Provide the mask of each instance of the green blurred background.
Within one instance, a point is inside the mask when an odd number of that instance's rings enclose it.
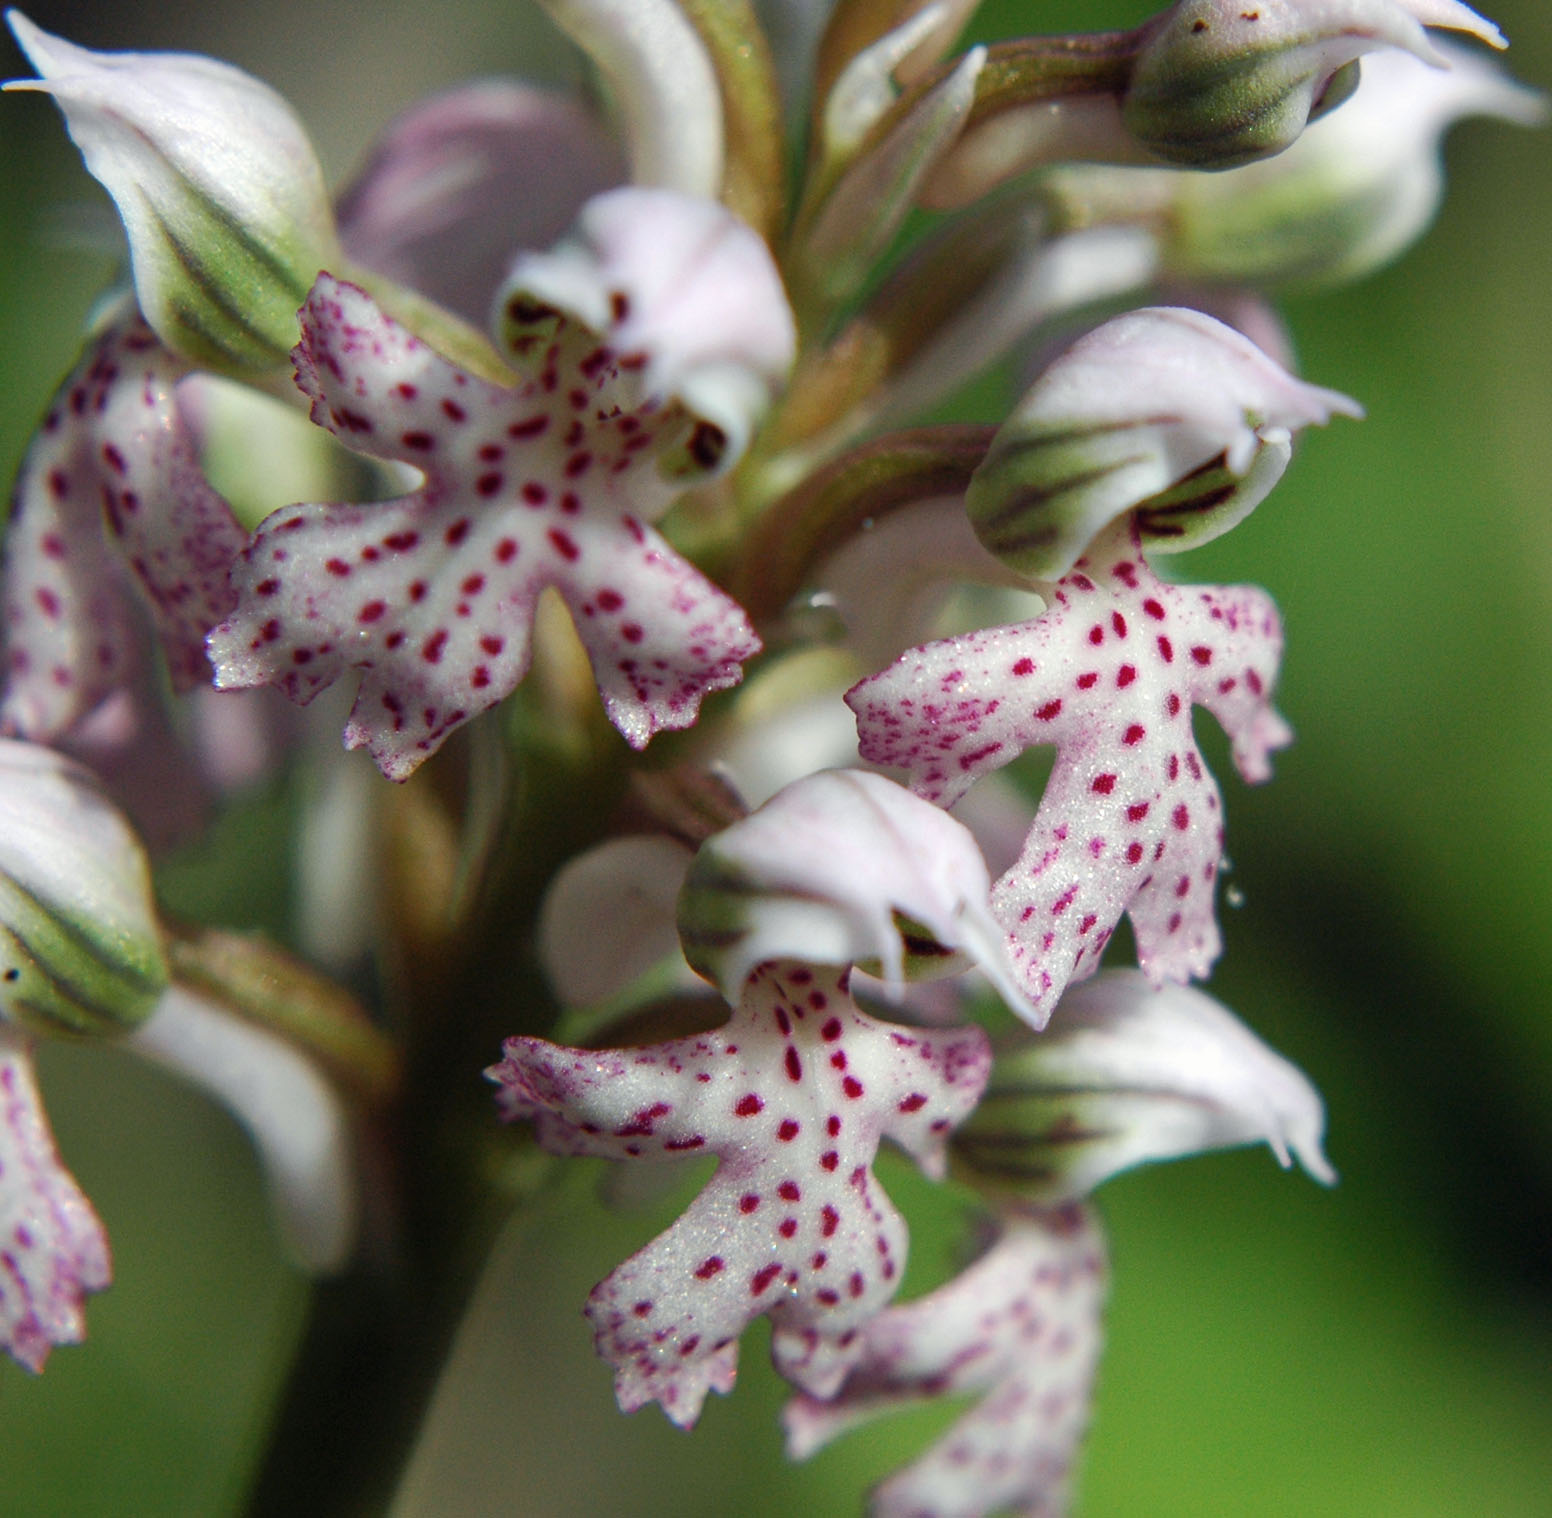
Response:
[[[1547,135],[1472,122],[1450,140],[1450,196],[1435,232],[1398,266],[1350,290],[1287,308],[1307,376],[1361,398],[1370,415],[1308,438],[1282,487],[1246,525],[1181,566],[1186,578],[1258,580],[1280,600],[1290,642],[1279,701],[1300,735],[1269,788],[1226,785],[1230,847],[1244,906],[1224,911],[1227,950],[1211,989],[1311,1074],[1326,1096],[1339,1187],[1330,1192],[1277,1172],[1263,1152],[1220,1156],[1123,1177],[1101,1193],[1116,1264],[1109,1335],[1078,1509],[1086,1515],[1542,1515],[1552,1513],[1552,861],[1552,512],[1552,300],[1548,287],[1552,192]],[[276,1253],[250,1151],[226,1116],[180,1086],[103,1050],[48,1049],[42,1079],[62,1150],[110,1228],[118,1280],[89,1310],[89,1344],[57,1353],[40,1380],[0,1363],[0,1513],[222,1514],[239,1510],[306,1310],[307,1286]],[[502,1239],[456,1385],[403,1509],[424,1514],[669,1515],[840,1513],[944,1419],[940,1410],[852,1437],[800,1469],[782,1464],[762,1328],[746,1337],[741,1385],[685,1437],[652,1410],[621,1419],[579,1311],[586,1288],[662,1223],[661,1215],[605,1213],[582,1166],[559,1194]],[[471,73],[568,71],[566,51],[504,5],[390,3],[267,7],[39,3],[33,19],[95,47],[181,47],[229,58],[280,87],[307,118],[336,183],[399,104]],[[0,109],[0,463],[8,479],[111,264],[80,245],[105,202],[83,174],[46,101],[11,96]],[[1069,2],[985,7],[986,33],[1130,24],[1142,6]],[[1513,71],[1531,83],[1552,84],[1552,20],[1539,0],[1504,0],[1492,13],[1513,39]],[[285,861],[259,856],[227,909],[255,914]],[[917,1233],[915,1280],[945,1268],[945,1241],[929,1222]],[[933,1213],[935,1200],[896,1166],[885,1177],[909,1209]],[[7,42],[0,67],[25,72]]]

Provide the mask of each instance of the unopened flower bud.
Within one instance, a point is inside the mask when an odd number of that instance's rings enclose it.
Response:
[[[1141,49],[1122,107],[1126,128],[1153,153],[1171,162],[1200,168],[1227,168],[1282,151],[1297,139],[1310,119],[1346,100],[1358,82],[1354,62],[1364,54],[1386,46],[1404,49],[1433,64],[1440,61],[1423,28],[1431,26],[1467,32],[1497,47],[1504,43],[1496,27],[1456,0],[1216,0],[1182,0],[1161,18]]]
[[[1219,536],[1245,517],[1270,491],[1290,461],[1294,430],[1326,422],[1332,414],[1362,415],[1356,403],[1341,394],[1304,383],[1280,368],[1245,337],[1201,312],[1180,308],[1148,308],[1110,320],[1083,338],[1045,370],[1000,430],[967,491],[967,508],[981,542],[1004,562],[1036,581],[1065,575],[1107,522],[1135,510],[1144,543],[1154,551],[1179,551]]]
[[[0,740],[0,1018],[47,1035],[109,1035],[135,1027],[149,1017],[168,979],[144,854],[127,823],[98,792],[85,770],[46,747]]]
[[[168,346],[196,363],[244,378],[281,368],[298,336],[297,312],[320,268],[337,260],[338,249],[323,175],[301,124],[278,94],[240,70],[204,57],[171,53],[97,53],[52,36],[12,9],[6,18],[21,47],[42,78],[7,84],[6,88],[44,91],[56,100],[88,169],[112,195],[127,233],[137,297],[147,319]]]

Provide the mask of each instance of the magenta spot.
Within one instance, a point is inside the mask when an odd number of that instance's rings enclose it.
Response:
[[[826,1128],[829,1136],[834,1137],[838,1135],[842,1126],[842,1121],[838,1115],[832,1114],[827,1118]]]
[[[794,1236],[798,1228],[798,1222],[796,1218],[788,1217],[780,1223],[778,1230],[782,1237],[790,1239]]]
[[[443,413],[454,423],[463,423],[466,419],[466,411],[457,403],[449,398],[445,398],[440,402]]]
[[[1264,686],[1261,678],[1255,670],[1247,668],[1245,672],[1245,682],[1252,694],[1259,697],[1263,694]]]
[[[325,563],[325,569],[330,575],[341,578],[349,576],[351,572],[351,566],[339,558],[330,558]]]
[[[1085,690],[1090,689],[1097,683],[1099,676],[1097,672],[1086,672],[1078,676],[1075,683],[1079,689]]]
[[[1053,720],[1062,711],[1062,701],[1059,697],[1048,702],[1037,710],[1035,714],[1038,720],[1047,721]]]
[[[1211,648],[1204,645],[1192,646],[1190,651],[1192,659],[1200,666],[1205,666],[1211,663],[1213,655]]]
[[[1117,673],[1116,684],[1118,688],[1126,688],[1137,678],[1137,672],[1134,666],[1128,664],[1121,666]]]
[[[1126,853],[1126,857],[1129,863],[1136,865],[1142,860],[1144,851],[1141,843],[1135,841],[1128,846]]]
[[[723,1259],[719,1256],[714,1255],[709,1257],[698,1266],[694,1273],[697,1278],[703,1280],[710,1280],[725,1268]]]
[[[801,1199],[801,1190],[795,1181],[789,1179],[783,1181],[778,1188],[778,1193],[784,1200],[795,1203]]]
[[[491,675],[486,665],[476,665],[471,673],[470,680],[471,686],[477,689],[487,688],[491,682]]]
[[[783,1120],[779,1126],[777,1132],[778,1139],[783,1142],[790,1142],[795,1139],[800,1131],[800,1125],[797,1120],[790,1118]]]
[[[1190,821],[1189,811],[1186,805],[1182,804],[1176,807],[1172,814],[1172,821],[1175,828],[1183,831],[1187,829]]]
[[[468,518],[461,518],[448,526],[444,534],[444,540],[448,546],[457,546],[462,543],[467,536],[471,525]]]
[[[419,533],[412,531],[404,531],[388,535],[382,541],[383,547],[394,552],[407,552],[415,548],[419,541]]]
[[[643,1300],[635,1303],[632,1309],[634,1315],[638,1317],[645,1317],[650,1315],[653,1309],[653,1303],[649,1300]]]
[[[762,1111],[764,1106],[763,1100],[756,1093],[748,1093],[737,1102],[734,1108],[735,1115],[742,1117],[747,1117],[755,1115]]]
[[[1127,635],[1127,624],[1122,614],[1118,611],[1113,611],[1111,618],[1112,626],[1117,636],[1123,638]]]
[[[410,383],[402,382],[394,386],[395,392],[402,398],[406,400],[414,400],[418,395],[418,387]]]
[[[416,580],[411,582],[407,589],[408,596],[412,602],[417,603],[423,600],[427,592],[427,583],[423,580]]]
[[[828,1172],[834,1172],[839,1165],[839,1154],[832,1150],[822,1154],[819,1161],[821,1168]]]
[[[1171,691],[1166,700],[1166,708],[1168,715],[1172,717],[1178,715],[1181,708],[1181,701],[1179,695]]]
[[[925,1094],[919,1092],[908,1095],[898,1103],[898,1110],[903,1113],[914,1113],[926,1105],[928,1099]]]
[[[1011,673],[1015,676],[1023,677],[1032,674],[1035,668],[1034,662],[1030,658],[1026,657],[1018,660],[1012,667]]]
[[[44,615],[50,618],[56,618],[60,615],[61,603],[57,594],[52,590],[46,587],[39,587],[34,593],[36,602]]]
[[[1111,773],[1097,775],[1091,783],[1091,790],[1096,794],[1108,795],[1113,791],[1116,781],[1116,775]]]
[[[847,1075],[842,1082],[842,1089],[848,1099],[858,1099],[863,1095],[864,1089],[863,1085],[855,1076]]]
[[[543,413],[509,425],[507,429],[508,435],[515,439],[530,439],[538,436],[546,430],[550,421],[549,415]]]
[[[387,610],[386,603],[381,600],[373,600],[363,604],[358,613],[358,620],[363,623],[371,623],[380,619]]]
[[[784,1063],[786,1074],[791,1081],[798,1082],[802,1080],[802,1063],[797,1050],[793,1045],[788,1045],[785,1052]]]
[[[428,432],[417,430],[402,433],[401,440],[404,447],[413,451],[424,452],[432,451],[435,447],[435,438]]]
[[[525,482],[521,488],[522,499],[531,506],[542,506],[548,499],[548,489],[542,483],[530,480]]]
[[[438,629],[429,636],[422,645],[421,657],[426,663],[435,664],[440,662],[448,637],[446,630]]]
[[[1157,644],[1160,655],[1165,663],[1171,663],[1173,659],[1173,651],[1171,642],[1166,636],[1160,635],[1157,640]]]
[[[753,1276],[750,1284],[751,1294],[757,1296],[763,1293],[771,1284],[782,1268],[779,1263],[773,1262],[760,1268]]]
[[[1099,624],[1095,624],[1090,630],[1088,634],[1088,641],[1094,645],[1098,645],[1102,643],[1105,635],[1103,626]]]
[[[476,492],[481,496],[487,498],[494,496],[501,490],[504,480],[503,474],[497,470],[481,475],[476,482]]]
[[[547,535],[550,542],[557,552],[569,562],[576,562],[580,557],[580,550],[573,539],[564,530],[557,528],[550,528]]]
[[[739,1200],[739,1211],[746,1215],[753,1213],[760,1206],[760,1197],[754,1193],[746,1193]]]
[[[518,552],[518,546],[515,540],[509,537],[504,537],[497,542],[494,553],[497,562],[504,564],[511,562],[516,556]]]
[[[504,639],[498,636],[486,635],[480,638],[480,645],[484,652],[494,657],[502,652],[504,645]]]
[[[612,613],[619,610],[624,604],[623,598],[616,590],[604,588],[598,591],[596,601],[600,610],[606,613]]]
[[[1146,736],[1145,727],[1135,723],[1128,726],[1123,733],[1123,742],[1128,746],[1135,746]]]
[[[825,1204],[821,1211],[821,1232],[823,1237],[830,1238],[836,1233],[840,1219],[837,1209],[833,1205]]]
[[[1128,822],[1136,823],[1146,817],[1150,809],[1150,802],[1142,801],[1128,806],[1126,814]]]
[[[638,623],[628,622],[621,625],[620,631],[622,637],[627,643],[638,644],[644,639],[644,630]]]
[[[1151,598],[1143,602],[1143,611],[1151,618],[1158,620],[1163,620],[1165,616],[1165,610],[1158,600]]]

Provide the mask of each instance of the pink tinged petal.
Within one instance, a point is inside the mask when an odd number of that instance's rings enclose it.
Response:
[[[715,1033],[637,1049],[588,1051],[514,1037],[490,1072],[505,1119],[535,1119],[540,1142],[552,1152],[662,1161],[705,1152],[722,1161],[707,1186],[675,1224],[596,1287],[587,1307],[601,1354],[615,1366],[617,1397],[626,1411],[656,1400],[677,1424],[694,1424],[707,1392],[732,1385],[738,1335],[758,1315],[773,1318],[773,1357],[781,1373],[814,1396],[830,1396],[864,1348],[859,1329],[896,1292],[905,1263],[906,1226],[870,1172],[878,1143],[888,1136],[934,1176],[943,1174],[945,1136],[974,1109],[990,1064],[989,1042],[977,1027],[919,1034],[876,1020],[853,1006],[844,974],[783,962],[761,966],[749,979],[733,1018]]]
[[[133,663],[135,600],[145,602],[157,627],[175,689],[186,690],[211,678],[203,647],[206,633],[235,604],[226,573],[246,537],[224,501],[204,480],[193,438],[180,413],[176,388],[186,369],[137,318],[113,326],[94,342],[57,397],[23,464],[7,539],[3,589],[7,637],[7,687],[0,717],[7,729],[42,740],[55,739],[128,678]]]
[[[693,864],[680,899],[679,923],[686,959],[733,1002],[756,966],[775,959],[876,968],[897,990],[906,976],[933,978],[977,965],[1015,1006],[1024,1007],[1017,976],[1008,964],[999,929],[987,905],[989,876],[973,837],[959,822],[882,776],[855,769],[812,774],[788,786],[751,815],[704,842]]]
[[[509,694],[527,670],[535,602],[548,585],[560,590],[589,652],[611,720],[639,748],[661,729],[690,726],[706,693],[734,684],[759,643],[740,608],[670,549],[642,519],[664,508],[671,494],[657,473],[657,452],[686,431],[684,414],[657,396],[641,401],[632,371],[636,350],[617,345],[608,323],[628,321],[628,301],[605,319],[601,337],[551,310],[515,347],[530,376],[514,389],[497,387],[458,370],[388,317],[359,289],[324,275],[303,309],[303,339],[294,357],[315,420],[361,452],[415,466],[425,479],[419,490],[385,503],[302,505],[272,514],[233,571],[239,610],[209,637],[221,688],[274,684],[301,703],[354,667],[364,672],[345,736],[347,747],[367,746],[387,776],[403,780],[453,729]]]
[[[596,197],[582,210],[574,234],[549,252],[522,254],[514,263],[503,295],[506,335],[519,363],[547,362],[547,351],[536,339],[537,328],[523,315],[524,302],[552,306],[606,340],[629,361],[621,364],[622,405],[628,408],[677,400],[710,443],[706,429],[721,433],[712,456],[705,458],[692,438],[690,467],[725,470],[740,456],[755,424],[788,373],[796,348],[795,326],[776,265],[760,237],[716,203],[656,190],[624,189]]]
[[[998,1052],[992,1091],[955,1139],[955,1155],[983,1180],[1007,1186],[1025,1200],[1049,1206],[1086,1196],[1109,1177],[1136,1165],[1265,1141],[1286,1169],[1296,1160],[1313,1179],[1328,1185],[1337,1179],[1322,1150],[1325,1117],[1320,1097],[1304,1074],[1269,1047],[1222,1005],[1194,987],[1171,986],[1156,990],[1139,971],[1109,971],[1066,993],[1055,1026],[1040,1035],[1012,1041]]]
[[[1155,984],[1205,975],[1221,948],[1213,902],[1222,854],[1221,798],[1191,734],[1192,704],[1207,706],[1229,734],[1240,775],[1251,783],[1269,777],[1269,752],[1290,742],[1290,731],[1270,703],[1282,646],[1280,619],[1266,593],[1250,587],[1176,587],[1157,580],[1142,558],[1133,529],[1113,528],[1056,588],[1053,608],[1032,622],[949,639],[908,652],[888,670],[860,682],[846,697],[857,716],[863,757],[905,769],[916,794],[949,807],[978,779],[1035,745],[1053,744],[1058,755],[1020,859],[993,887],[992,909],[1008,933],[1010,951],[1035,1013],[1034,1024],[1042,1027],[1064,986],[1092,974],[1123,910],[1132,916],[1141,966]]]
[[[390,125],[360,176],[342,198],[338,208],[341,240],[351,258],[427,295],[471,321],[483,323],[514,249],[546,247],[566,230],[587,198],[621,182],[625,171],[618,150],[595,117],[572,98],[516,81],[484,80],[439,94],[408,109]]]
[[[967,494],[966,505],[980,541],[1003,561],[1037,580],[1063,576],[1108,523],[1136,509],[1150,552],[1176,552],[1216,538],[1245,518],[1271,490],[1289,463],[1295,431],[1327,422],[1334,413],[1361,415],[1361,407],[1337,392],[1304,383],[1280,368],[1246,337],[1198,310],[1150,307],[1112,319],[1080,339],[1040,376],[999,431]]]
[[[981,1399],[917,1460],[885,1481],[872,1495],[875,1518],[978,1518],[1005,1510],[1051,1518],[1065,1512],[1070,1470],[1086,1424],[1101,1340],[1101,1314],[1107,1279],[1104,1242],[1093,1214],[1073,1205],[1058,1211],[1027,1210],[1009,1218],[989,1251],[949,1284],[915,1301],[877,1314],[861,1331],[865,1347],[837,1396],[826,1402],[807,1395],[795,1398],[784,1412],[789,1454],[802,1460],[845,1431],[893,1410],[945,1395],[981,1393]]]
[[[85,1336],[84,1297],[111,1284],[111,1265],[106,1232],[87,1198],[61,1163],[42,1106],[27,1045],[22,1036],[0,1024],[0,1344],[20,1365],[39,1373],[54,1345],[79,1343]]]

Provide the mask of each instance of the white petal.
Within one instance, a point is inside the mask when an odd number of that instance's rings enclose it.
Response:
[[[338,1092],[307,1057],[283,1040],[175,985],[165,994],[155,1014],[128,1042],[132,1050],[194,1082],[227,1107],[249,1132],[257,1147],[282,1237],[300,1264],[310,1271],[329,1272],[347,1263],[355,1238],[359,1203],[348,1117]]]

